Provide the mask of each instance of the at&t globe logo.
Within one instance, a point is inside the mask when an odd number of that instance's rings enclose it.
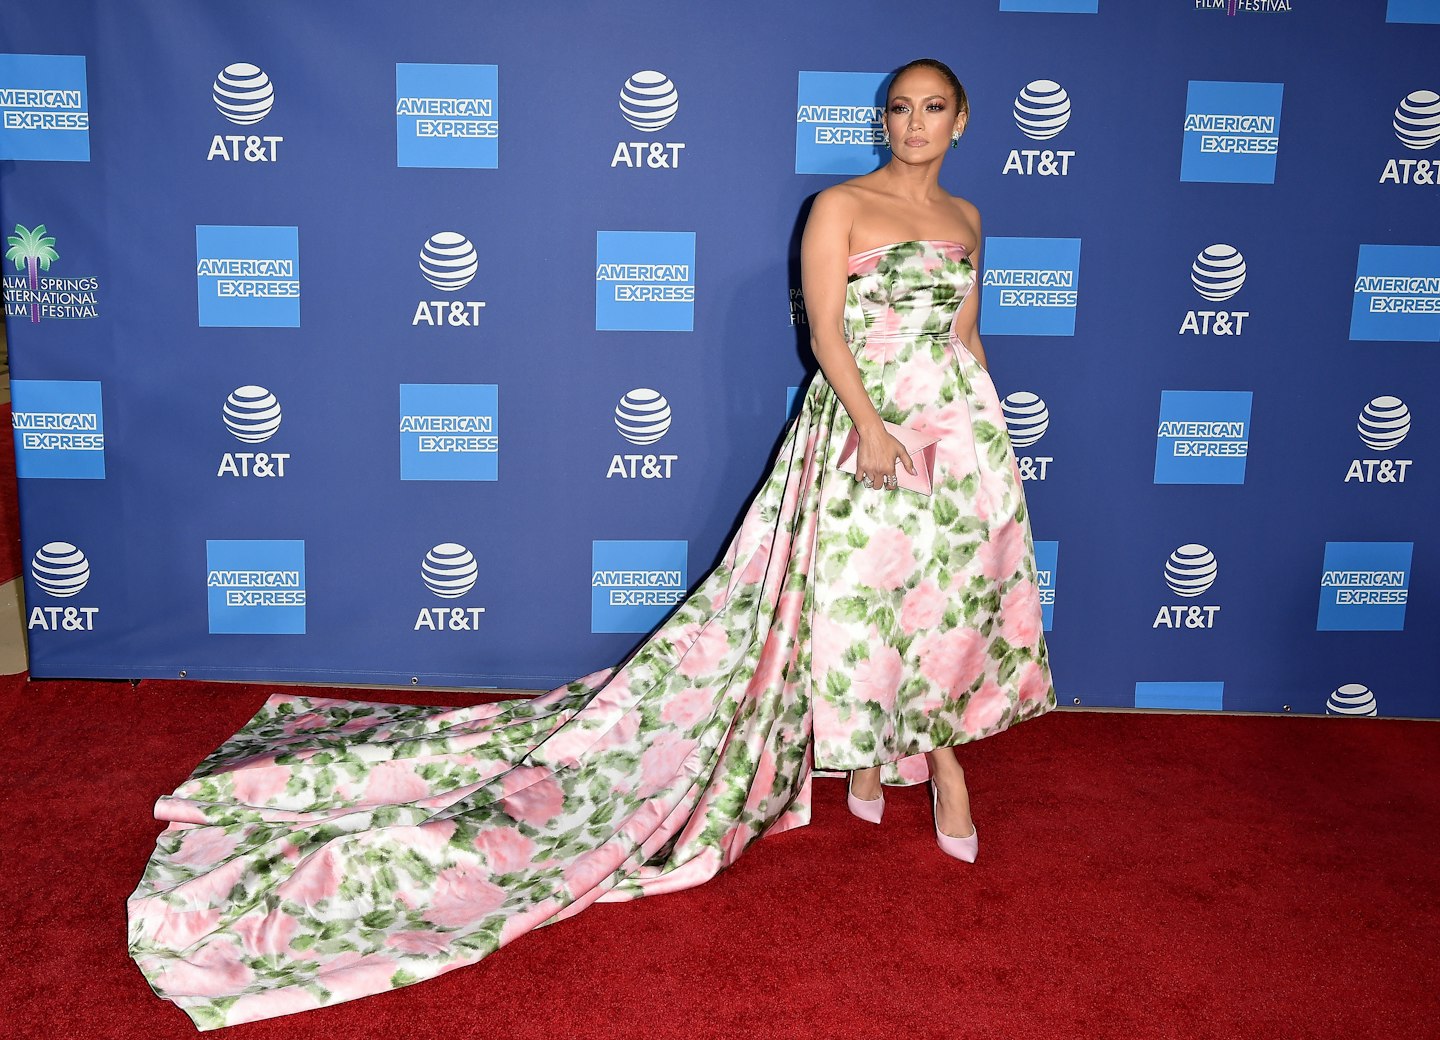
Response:
[[[1212,588],[1218,574],[1218,563],[1211,549],[1197,543],[1187,543],[1174,550],[1167,559],[1164,569],[1164,579],[1171,592],[1178,596],[1191,599],[1202,596]],[[1151,629],[1211,629],[1220,609],[1219,605],[1199,605],[1174,604],[1160,606]]]
[[[632,74],[621,89],[619,102],[621,111],[627,121],[637,129],[648,132],[655,132],[667,126],[674,118],[678,111],[679,100],[678,91],[672,81],[663,73],[652,70],[644,70]]]
[[[1068,124],[1071,108],[1068,93],[1057,83],[1050,80],[1036,80],[1026,85],[1014,101],[1014,116],[1017,126],[1028,138],[1038,141],[1048,140],[1059,134]]]
[[[1048,429],[1050,416],[1046,403],[1037,395],[1028,391],[1016,391],[1006,396],[1001,403],[1012,445],[1017,451],[1031,447],[1041,440]],[[1027,454],[1017,455],[1016,460],[1021,479],[1025,481],[1047,479],[1049,464],[1053,462],[1053,457]]]
[[[261,443],[270,439],[279,429],[282,417],[281,409],[278,401],[270,391],[263,387],[252,385],[246,385],[236,389],[228,396],[223,409],[224,422],[231,433],[238,439],[247,443]]]
[[[1244,255],[1231,244],[1216,243],[1205,247],[1195,258],[1191,267],[1191,285],[1200,296],[1211,303],[1222,303],[1232,298],[1243,288],[1246,276],[1246,265]],[[1179,330],[1179,334],[1212,335],[1239,335],[1243,332],[1243,321],[1250,316],[1250,311],[1209,309],[1193,309],[1186,313]]]
[[[623,395],[614,412],[614,422],[622,436],[633,444],[648,445],[659,441],[669,429],[672,415],[668,402],[659,392],[648,388],[637,388]]]
[[[282,420],[281,406],[274,394],[263,386],[246,385],[237,388],[227,396],[222,409],[223,422],[230,434],[244,444],[255,445],[269,441],[279,430]],[[216,477],[284,477],[286,463],[292,455],[287,452],[242,451],[224,453]]]
[[[421,577],[427,589],[440,599],[451,600],[459,599],[472,591],[478,580],[478,563],[472,552],[463,545],[453,542],[436,544],[427,552],[421,564]],[[481,614],[485,612],[484,607],[421,607],[413,631],[456,632],[478,631]]]
[[[71,542],[53,541],[42,546],[32,557],[30,572],[35,588],[46,597],[68,600],[84,591],[91,577],[90,564],[84,553]],[[88,606],[34,605],[30,610],[27,625],[29,630],[52,631],[92,631],[99,607]]]
[[[1028,83],[1014,99],[1013,114],[1017,128],[1032,141],[1047,142],[1059,135],[1067,127],[1071,113],[1071,103],[1068,93],[1054,80],[1040,79]],[[1017,173],[1023,175],[1068,176],[1070,160],[1077,154],[1072,150],[1061,150],[1050,148],[1011,149],[1001,174]]]
[[[265,72],[253,64],[241,62],[228,65],[216,76],[212,88],[212,96],[218,112],[228,121],[239,126],[250,127],[263,121],[271,112],[275,98],[273,83]],[[215,134],[206,160],[220,159],[227,161],[272,162],[278,160],[278,145],[284,141],[279,135]]]
[[[622,86],[619,97],[619,109],[625,121],[636,130],[649,134],[657,133],[675,120],[679,107],[679,92],[667,74],[654,70],[640,70],[631,75]],[[673,169],[678,167],[685,143],[652,141],[622,141],[617,143],[610,164],[611,169],[623,166],[632,169]]]
[[[1332,692],[1327,700],[1324,711],[1325,715],[1348,716],[1361,716],[1374,717],[1378,715],[1378,704],[1372,691],[1362,684],[1356,683],[1348,683],[1340,686]]]
[[[653,388],[634,388],[622,396],[614,409],[613,418],[617,430],[624,439],[634,445],[645,447],[659,442],[671,428],[672,411],[666,398]],[[674,454],[617,453],[613,456],[605,478],[619,477],[624,478],[667,479],[672,476],[672,466],[679,456]]]
[[[473,281],[479,269],[478,250],[466,236],[456,231],[441,231],[430,236],[422,246],[419,255],[419,270],[425,281],[442,292],[453,293],[463,289]],[[412,326],[478,328],[480,312],[486,305],[483,301],[441,300],[420,300],[412,319]]]
[[[460,290],[472,281],[478,269],[478,254],[472,243],[459,232],[445,231],[431,236],[422,247],[420,254],[420,270],[426,281],[437,288],[449,292]]]
[[[1419,89],[1408,94],[1394,110],[1392,124],[1396,137],[1403,146],[1413,152],[1427,151],[1440,142],[1440,94],[1433,90]],[[1379,183],[1408,184],[1435,186],[1437,182],[1437,165],[1440,161],[1432,158],[1406,158],[1396,157],[1388,160],[1379,178]]]
[[[1360,439],[1365,446],[1376,452],[1390,452],[1399,447],[1409,433],[1411,425],[1411,412],[1402,400],[1394,396],[1384,395],[1373,399],[1366,404],[1357,418],[1357,428]],[[1405,483],[1413,459],[1386,458],[1358,458],[1351,461],[1344,482],[1377,483]]]
[[[427,553],[422,565],[422,577],[428,589],[441,598],[451,599],[463,596],[474,588],[478,574],[478,565],[473,554],[465,546],[448,541],[435,546]]]

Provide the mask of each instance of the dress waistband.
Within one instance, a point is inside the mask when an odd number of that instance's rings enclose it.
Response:
[[[880,333],[862,332],[855,338],[865,340],[897,340],[942,337],[948,339],[958,338],[956,330],[952,329],[930,331],[922,330],[891,333]]]

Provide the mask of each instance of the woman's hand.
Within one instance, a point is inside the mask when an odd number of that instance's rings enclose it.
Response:
[[[902,442],[881,425],[859,431],[857,454],[856,479],[864,483],[869,478],[867,486],[879,490],[893,490],[898,487],[898,480],[895,475],[897,459],[912,476],[917,472],[908,452]]]

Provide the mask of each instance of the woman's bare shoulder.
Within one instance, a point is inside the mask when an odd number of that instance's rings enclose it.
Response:
[[[809,220],[813,222],[818,219],[827,223],[842,224],[848,230],[861,206],[861,192],[865,189],[857,188],[851,180],[832,185],[822,190],[816,195],[809,212]]]
[[[823,203],[830,208],[835,209],[843,208],[852,209],[859,206],[866,194],[872,191],[866,181],[867,174],[831,185],[818,193],[815,200],[817,205]]]
[[[978,226],[980,222],[980,214],[978,208],[969,200],[957,195],[951,195],[950,200],[959,215],[968,223]]]

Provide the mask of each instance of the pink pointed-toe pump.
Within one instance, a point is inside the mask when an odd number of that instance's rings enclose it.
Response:
[[[875,799],[859,799],[850,792],[850,785],[853,778],[853,770],[847,775],[847,807],[852,814],[864,820],[877,824],[881,822],[884,806],[883,787],[881,796]]]
[[[961,838],[945,834],[940,830],[938,822],[938,790],[932,778],[929,782],[932,792],[932,812],[935,822],[935,830],[937,841],[942,851],[951,856],[973,864],[978,854],[978,831],[972,823],[972,835]]]

